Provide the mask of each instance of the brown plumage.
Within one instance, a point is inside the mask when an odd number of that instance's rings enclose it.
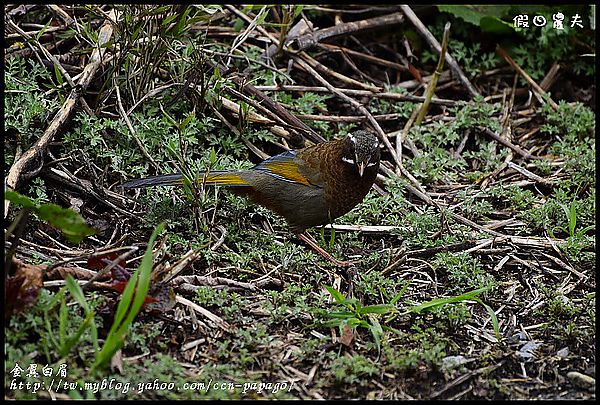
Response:
[[[247,196],[253,201],[270,209],[285,218],[290,226],[291,230],[329,259],[341,264],[348,264],[335,260],[320,248],[307,240],[304,232],[307,228],[326,224],[345,214],[361,202],[372,186],[376,177],[380,160],[380,154],[377,137],[372,132],[359,130],[341,139],[318,144],[296,151],[288,151],[270,158],[250,169],[237,171],[215,171],[200,175],[197,180],[202,181],[207,185],[219,185],[228,187],[237,194]],[[182,175],[174,174],[146,178],[131,181],[122,185],[127,188],[182,184],[183,180]]]

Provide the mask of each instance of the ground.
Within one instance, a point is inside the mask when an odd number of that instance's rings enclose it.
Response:
[[[5,181],[9,187],[5,202],[5,398],[213,399],[217,398],[392,399],[595,399],[595,31],[591,6],[416,6],[411,10],[396,5],[331,7],[303,6],[13,6],[5,6]],[[382,159],[378,180],[364,201],[329,227],[308,230],[337,259],[356,261],[348,267],[334,266],[296,238],[277,215],[225,190],[191,182],[184,186],[126,190],[119,186],[130,179],[182,171],[190,176],[210,170],[248,168],[274,154],[343,136],[353,130],[368,128],[379,135]],[[551,15],[565,14],[565,29],[513,26],[514,15]],[[445,23],[451,22],[444,65],[431,40],[443,43]],[[575,14],[583,16],[582,27],[570,26]]]

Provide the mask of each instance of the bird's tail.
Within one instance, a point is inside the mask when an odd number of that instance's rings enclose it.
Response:
[[[213,171],[197,177],[195,181],[209,185],[236,186],[250,186],[242,177],[240,171]],[[175,186],[183,184],[183,176],[180,174],[172,174],[170,175],[162,175],[132,180],[123,184],[123,188],[127,189],[157,186]]]

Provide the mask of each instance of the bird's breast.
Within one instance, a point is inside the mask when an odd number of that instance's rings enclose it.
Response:
[[[358,170],[355,166],[347,164],[343,164],[330,169],[326,180],[325,193],[326,202],[332,219],[338,218],[348,212],[362,201],[372,186],[376,177],[378,168],[378,164],[367,168],[362,177],[358,174]]]

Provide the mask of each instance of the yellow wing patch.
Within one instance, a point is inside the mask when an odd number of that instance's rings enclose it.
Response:
[[[267,170],[273,174],[281,177],[288,181],[291,181],[310,186],[311,184],[307,178],[302,174],[298,171],[298,166],[295,162],[291,161],[275,161],[271,162],[264,162],[263,165]]]

